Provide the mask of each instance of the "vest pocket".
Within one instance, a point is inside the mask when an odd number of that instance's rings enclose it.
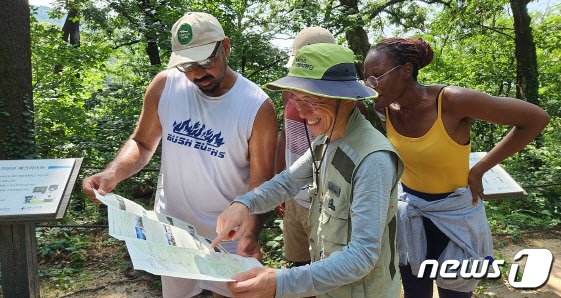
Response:
[[[335,194],[330,190],[328,190],[323,197],[321,206],[323,211],[331,217],[334,217],[340,219],[345,219],[345,220],[349,219],[350,212],[350,203],[348,195],[344,191],[339,196]]]
[[[326,293],[323,297],[340,298],[349,298],[353,296],[352,293],[352,284],[350,284],[332,290]]]
[[[324,248],[325,253],[329,253],[340,250],[350,242],[348,233],[349,227],[349,202],[345,200],[342,200],[329,191],[323,197],[320,215],[320,229],[319,233],[324,242],[330,242],[333,244],[325,243]]]

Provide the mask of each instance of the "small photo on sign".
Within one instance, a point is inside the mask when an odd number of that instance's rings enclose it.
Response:
[[[33,193],[45,193],[47,189],[47,186],[38,186],[33,188]]]

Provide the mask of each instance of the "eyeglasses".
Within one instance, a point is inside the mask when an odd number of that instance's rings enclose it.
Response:
[[[325,100],[312,101],[310,100],[304,100],[296,99],[294,95],[289,96],[289,100],[295,103],[297,109],[300,110],[305,106],[313,111],[315,111],[316,110],[318,106],[325,104]]]
[[[369,76],[366,80],[366,85],[371,88],[375,89],[378,85],[379,80],[386,75],[390,73],[394,70],[404,65],[398,65],[389,70],[377,77],[373,76]]]
[[[195,62],[189,62],[178,65],[176,67],[179,71],[184,73],[192,71],[195,67],[195,65],[196,65],[202,69],[206,69],[211,68],[215,66],[215,60],[217,56],[218,52],[218,50],[222,42],[223,41],[218,41],[220,42],[217,42],[215,47],[213,51],[210,56],[206,59],[201,61]]]

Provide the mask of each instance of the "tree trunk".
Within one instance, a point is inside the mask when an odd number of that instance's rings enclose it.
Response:
[[[527,11],[527,5],[530,0],[509,0],[513,14],[515,35],[515,48],[517,63],[517,92],[516,97],[520,99],[524,99],[534,104],[539,105],[538,91],[539,83],[538,79],[537,62],[536,49],[531,30],[530,23],[531,19]]]
[[[154,25],[156,22],[156,18],[154,14],[155,9],[154,5],[151,1],[147,0],[140,0],[139,6],[142,10],[144,14],[144,19],[146,27],[143,33],[146,39],[147,44],[146,48],[146,52],[149,58],[151,66],[157,66],[161,65],[161,61],[159,52],[159,48],[157,42],[157,35],[155,31]]]
[[[0,51],[0,159],[26,159],[34,157],[35,153],[32,89],[30,30],[30,13],[28,1],[16,0],[5,0],[0,11],[0,43],[3,47]]]
[[[370,44],[368,38],[367,33],[364,28],[364,22],[361,18],[357,23],[350,24],[345,30],[345,36],[350,48],[359,58],[362,62],[366,56],[370,47]],[[341,5],[345,8],[346,13],[349,15],[353,15],[359,12],[358,4],[358,0],[340,0]]]
[[[74,8],[70,8],[67,16],[66,20],[62,29],[63,33],[63,39],[67,42],[76,47],[80,47],[80,42],[79,19],[75,19],[78,15],[78,11]]]
[[[355,26],[348,29],[345,33],[346,38],[350,48],[352,49],[356,56],[360,56],[360,60],[364,60],[367,54],[370,47],[370,43],[369,43],[367,34],[362,26]]]
[[[150,64],[153,66],[157,66],[161,65],[161,61],[159,53],[159,49],[156,40],[148,40],[146,50],[147,55],[149,56]]]
[[[67,17],[63,26],[62,31],[62,39],[66,42],[75,47],[79,47],[80,45],[79,19],[75,19],[78,17],[78,10],[74,8],[70,8],[68,11]],[[63,65],[57,63],[54,68],[54,72],[58,74],[58,73],[62,72]],[[79,77],[79,74],[76,75]]]

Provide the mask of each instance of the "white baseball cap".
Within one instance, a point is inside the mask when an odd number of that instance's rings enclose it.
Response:
[[[201,12],[193,12],[185,15],[174,24],[172,28],[172,51],[168,65],[168,69],[183,63],[201,61],[208,58],[212,53],[215,48],[217,42],[224,40],[225,35],[222,27],[216,18],[209,14]]]
[[[309,27],[300,31],[296,36],[293,42],[292,52],[286,65],[286,67],[292,66],[295,57],[298,50],[303,47],[307,45],[315,44],[320,43],[331,43],[335,45],[336,41],[334,37],[327,29],[320,27]]]

